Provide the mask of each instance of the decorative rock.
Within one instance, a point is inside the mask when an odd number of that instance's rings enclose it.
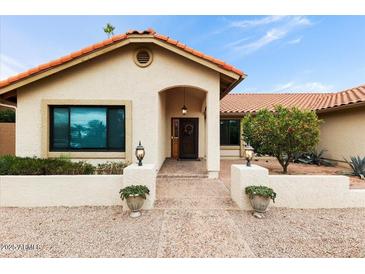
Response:
[[[130,216],[130,217],[135,218],[137,218],[141,216],[141,212],[139,211],[131,211]]]
[[[266,218],[264,217],[266,216],[262,213],[257,212],[253,212],[253,214],[252,215],[257,218],[260,219]]]

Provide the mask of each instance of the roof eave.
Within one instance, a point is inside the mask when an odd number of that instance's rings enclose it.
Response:
[[[358,102],[354,102],[346,104],[331,107],[325,108],[317,109],[314,111],[319,114],[333,112],[343,110],[356,108],[360,107],[365,106],[365,101],[362,101]]]
[[[137,34],[132,34],[122,40],[114,42],[80,56],[74,59],[39,72],[14,82],[1,88],[0,89],[0,95],[1,95],[13,90],[54,74],[65,69],[76,65],[111,51],[132,43],[153,43],[203,65],[233,79],[236,84],[235,87],[242,79],[242,75],[233,71],[225,69],[214,63],[194,55],[178,47],[161,40],[156,39],[154,35],[148,34],[139,35]]]

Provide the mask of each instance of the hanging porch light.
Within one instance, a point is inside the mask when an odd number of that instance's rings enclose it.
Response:
[[[188,111],[188,110],[185,104],[186,95],[185,86],[184,88],[184,104],[181,110],[183,115],[186,115]]]

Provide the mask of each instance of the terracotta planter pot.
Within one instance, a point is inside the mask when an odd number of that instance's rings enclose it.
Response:
[[[270,202],[271,197],[263,197],[258,195],[254,195],[252,199],[250,199],[250,202],[255,212],[261,213],[265,213]]]
[[[131,217],[135,218],[141,216],[141,214],[140,210],[142,209],[145,199],[142,197],[138,195],[134,196],[129,196],[126,200],[128,206],[131,211],[130,216]]]

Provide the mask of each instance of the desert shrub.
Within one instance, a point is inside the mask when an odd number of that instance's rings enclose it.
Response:
[[[351,160],[349,161],[345,159],[345,160],[349,165],[353,171],[353,175],[358,176],[362,179],[365,179],[365,157],[361,158],[360,156],[354,156],[350,157]]]
[[[243,138],[246,143],[250,143],[259,154],[267,154],[276,157],[283,169],[283,173],[287,173],[287,168],[290,162],[292,162],[297,154],[312,151],[314,150],[319,141],[319,129],[320,121],[315,113],[312,111],[301,110],[297,108],[287,108],[280,106],[276,106],[274,112],[265,109],[258,111],[255,116],[250,114],[245,116],[242,120]]]
[[[313,151],[305,153],[300,153],[296,155],[295,156],[293,162],[295,163],[299,163],[322,166],[335,166],[336,164],[335,162],[327,159],[325,159],[322,157],[325,151],[327,150],[323,150],[317,151],[318,150],[313,150]]]
[[[62,158],[44,159],[33,157],[0,156],[0,175],[78,175],[95,174],[95,167],[92,165],[82,161],[77,162],[73,162],[68,159]]]
[[[101,175],[108,174],[106,175],[115,174],[123,174],[123,172],[124,168],[128,166],[128,163],[120,162],[105,162],[107,163],[98,164],[97,168],[96,169],[97,174]]]
[[[7,110],[0,110],[0,123],[14,123],[15,121],[15,111],[10,109],[5,109]]]

